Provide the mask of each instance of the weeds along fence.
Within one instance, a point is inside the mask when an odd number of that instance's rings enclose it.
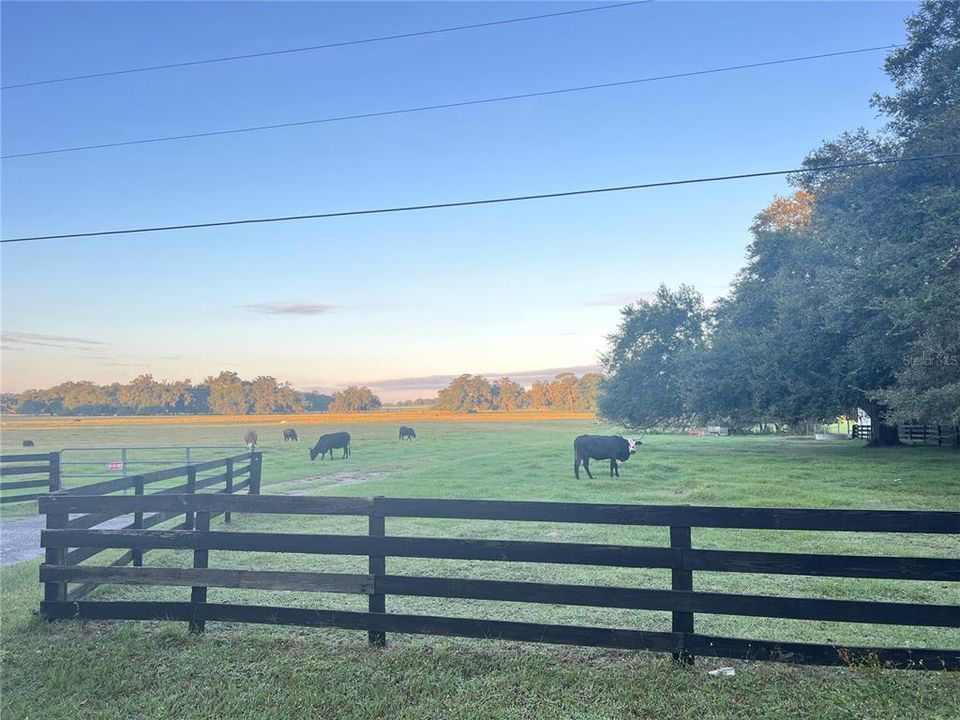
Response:
[[[49,453],[19,454],[0,455],[0,504],[35,500],[51,492],[59,491],[61,487],[60,464],[60,455],[56,452]],[[6,480],[9,476],[29,476],[28,479]],[[9,491],[29,490],[25,493],[19,492],[13,494]],[[36,492],[36,488],[45,488],[44,492]]]
[[[231,495],[246,489],[250,494],[259,494],[261,480],[262,454],[258,452],[249,453],[100,482],[63,490],[44,496],[41,500],[52,498],[82,498],[95,504],[92,510],[71,511],[65,515],[47,515],[46,526],[67,532],[76,531],[98,534],[117,532],[149,532],[149,528],[183,516],[182,522],[161,532],[182,530],[190,531],[197,527],[195,511],[186,506],[168,506],[156,512],[140,507],[140,503],[148,500],[203,497],[194,493],[205,492],[220,496]],[[68,568],[100,555],[111,547],[94,543],[79,543],[68,551],[46,549],[46,563]],[[47,600],[77,601],[97,588],[100,583],[93,578],[70,590],[65,582],[59,585],[56,597],[45,596]],[[115,568],[130,565],[141,569],[144,555],[151,547],[133,546],[107,566]],[[211,517],[223,515],[225,524],[231,522],[231,513],[229,507],[211,514],[207,513],[202,520],[208,530]],[[129,523],[116,530],[91,529],[99,525],[132,517]],[[184,483],[150,492],[152,485],[183,477]],[[129,510],[117,505],[115,501],[126,499],[134,501]],[[134,489],[134,496],[109,497],[110,493],[125,492]],[[223,471],[205,478],[200,473],[219,470]]]
[[[694,573],[701,571],[960,582],[960,560],[951,558],[857,556],[701,549],[692,547],[691,527],[832,532],[930,533],[944,535],[960,534],[960,512],[937,512],[780,509],[463,500],[167,494],[104,498],[57,492],[39,501],[48,523],[41,542],[48,554],[39,575],[46,588],[40,612],[47,618],[187,621],[192,631],[203,631],[208,620],[366,630],[370,644],[383,645],[389,632],[513,640],[665,652],[686,663],[698,655],[829,665],[869,662],[897,668],[960,669],[960,649],[856,647],[714,636],[695,632],[696,613],[918,626],[960,627],[960,608],[954,605],[786,597],[694,591]],[[669,611],[672,615],[671,632],[389,613],[387,596],[454,598]],[[386,518],[436,518],[669,527],[669,547],[651,547],[534,541],[392,536],[386,534]],[[474,560],[670,569],[671,590],[387,574],[387,557]],[[364,536],[211,531],[210,518],[225,512],[367,516],[368,532]],[[211,553],[244,551],[367,556],[368,573],[356,574],[210,568]],[[208,587],[362,594],[368,596],[368,612],[206,602]],[[67,601],[67,583],[172,586],[191,587],[190,601]],[[79,565],[73,548],[124,549],[131,553],[157,549],[192,551],[193,567],[102,567]],[[195,514],[195,523],[176,530],[92,530],[70,525],[69,513],[118,513]]]

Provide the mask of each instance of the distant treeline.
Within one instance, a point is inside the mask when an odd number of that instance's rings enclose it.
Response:
[[[227,415],[293,413],[328,410],[336,398],[322,393],[297,391],[287,382],[280,382],[269,376],[260,376],[251,381],[243,380],[234,372],[224,371],[215,377],[209,377],[199,384],[193,384],[189,379],[171,382],[158,381],[148,374],[139,376],[127,384],[99,385],[89,381],[69,381],[45,390],[27,390],[21,393],[2,394],[2,411],[6,413],[28,414],[115,415],[194,414],[223,414]]]
[[[562,373],[551,381],[535,381],[529,390],[507,376],[491,382],[482,376],[465,374],[456,378],[445,388],[439,391],[436,406],[438,410],[466,412],[473,411],[512,411],[524,409],[539,410],[549,409],[555,412],[592,412],[596,410],[597,394],[601,376],[597,373],[587,373],[578,378],[574,373]]]
[[[171,382],[158,381],[147,373],[126,384],[99,385],[90,381],[69,381],[48,389],[3,394],[0,400],[1,412],[13,414],[96,415],[219,414],[223,415],[278,414],[309,412],[361,412],[377,410],[384,404],[368,387],[352,386],[331,395],[297,391],[287,382],[281,382],[270,376],[260,376],[252,380],[243,380],[235,372],[224,371],[195,385],[189,379]],[[507,376],[491,382],[481,375],[461,375],[440,391],[437,399],[423,398],[392,403],[393,407],[432,406],[439,410],[462,412],[478,411],[551,410],[555,412],[591,412],[595,410],[600,374],[588,373],[579,378],[571,373],[563,373],[551,381],[536,381],[528,391]]]

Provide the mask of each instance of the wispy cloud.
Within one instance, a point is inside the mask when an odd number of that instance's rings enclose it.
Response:
[[[316,303],[261,303],[248,305],[244,307],[255,312],[266,314],[279,315],[312,315],[323,314],[337,309],[337,306],[328,304]]]
[[[375,391],[396,392],[409,391],[424,392],[435,392],[447,386],[458,374],[452,374],[390,379],[366,382],[354,383],[361,385],[366,385]],[[600,365],[585,365],[568,367],[508,372],[478,373],[491,380],[506,376],[526,387],[539,380],[552,380],[558,375],[564,373],[572,373],[579,375],[590,372],[600,372]]]
[[[655,293],[648,291],[643,291],[639,292],[622,292],[608,293],[586,304],[590,306],[623,306],[627,304],[641,300],[650,301],[654,299]]]
[[[108,346],[112,344],[96,340],[57,335],[5,331],[0,333],[0,337],[6,349],[24,349],[24,346],[33,346],[58,348],[62,349],[87,350]]]

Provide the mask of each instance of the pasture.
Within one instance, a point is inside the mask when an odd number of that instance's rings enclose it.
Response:
[[[676,668],[668,658],[651,654],[550,648],[501,642],[390,635],[386,651],[369,650],[362,632],[210,624],[204,637],[189,636],[181,624],[44,622],[32,617],[41,595],[36,560],[2,569],[3,711],[11,717],[260,717],[271,706],[271,717],[673,717],[960,717],[960,678],[957,674],[808,668],[723,661],[739,670],[733,678],[710,678],[705,671],[720,664],[701,658],[693,668]],[[960,453],[936,448],[865,449],[859,442],[818,443],[800,439],[649,436],[617,478],[607,478],[606,462],[594,463],[594,479],[573,480],[573,438],[580,433],[614,431],[585,420],[462,418],[429,421],[397,416],[382,423],[346,417],[335,425],[307,425],[292,418],[239,422],[118,422],[4,420],[3,452],[18,452],[21,438],[35,439],[40,453],[69,445],[240,444],[245,428],[257,429],[263,454],[263,493],[756,506],[960,510]],[[694,530],[695,547],[956,558],[960,545],[950,536],[710,530]],[[697,590],[820,597],[960,604],[956,583],[697,573]],[[698,631],[767,639],[938,647],[960,647],[959,630],[697,615]],[[391,611],[663,630],[670,622],[666,612],[391,596]],[[669,571],[495,562],[388,559],[389,572],[567,583],[669,588]],[[390,534],[664,545],[665,529],[512,522],[390,519]],[[366,558],[244,553],[212,552],[210,566],[362,573]],[[209,601],[361,609],[363,597],[211,588]],[[233,529],[329,533],[366,531],[358,518],[234,515]],[[310,462],[307,452],[320,433],[343,429],[352,433],[352,458]],[[188,588],[101,588],[96,598],[184,599]],[[173,550],[150,554],[147,565],[186,565],[190,558]],[[399,443],[398,425],[414,426],[418,440]],[[282,443],[282,428],[295,426],[303,442]]]

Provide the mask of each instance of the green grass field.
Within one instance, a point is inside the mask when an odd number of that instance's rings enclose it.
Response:
[[[736,678],[710,678],[705,671],[722,662],[702,658],[694,668],[678,668],[661,656],[495,642],[392,635],[386,651],[368,650],[364,633],[212,624],[204,637],[189,637],[181,623],[44,623],[31,616],[40,598],[36,560],[2,570],[3,717],[75,718],[252,717],[686,718],[851,717],[960,718],[960,674],[794,667],[786,665],[721,661],[737,667]],[[362,495],[762,506],[960,510],[960,452],[931,448],[866,449],[856,442],[819,443],[783,438],[717,438],[651,436],[615,479],[607,478],[604,463],[595,463],[595,480],[572,478],[572,440],[578,433],[611,431],[585,420],[545,422],[417,423],[418,442],[398,443],[395,424],[339,425],[353,434],[353,458],[311,463],[306,452],[323,427],[301,431],[301,444],[282,444],[279,427],[258,428],[264,457],[264,493]],[[960,539],[955,536],[693,530],[693,547],[889,555],[959,556]],[[695,589],[730,592],[960,604],[960,588],[950,583],[696,573]],[[960,648],[960,630],[742,618],[697,614],[698,632],[767,639]],[[387,597],[389,611],[661,630],[669,629],[669,614],[659,612],[462,600]],[[388,534],[666,545],[667,529],[534,523],[387,519]],[[669,588],[669,571],[512,563],[388,559],[388,572],[657,588]],[[36,439],[39,451],[70,445],[235,444],[244,432],[235,425],[62,428],[23,431],[5,421],[2,448],[9,453],[26,436]],[[214,552],[210,567],[366,572],[366,558]],[[352,609],[365,608],[365,597],[211,588],[209,601]],[[365,519],[240,515],[231,526],[235,530],[303,532],[365,532]],[[126,587],[98,590],[97,599],[188,599],[190,589]],[[187,565],[189,553],[148,553],[147,565]]]

